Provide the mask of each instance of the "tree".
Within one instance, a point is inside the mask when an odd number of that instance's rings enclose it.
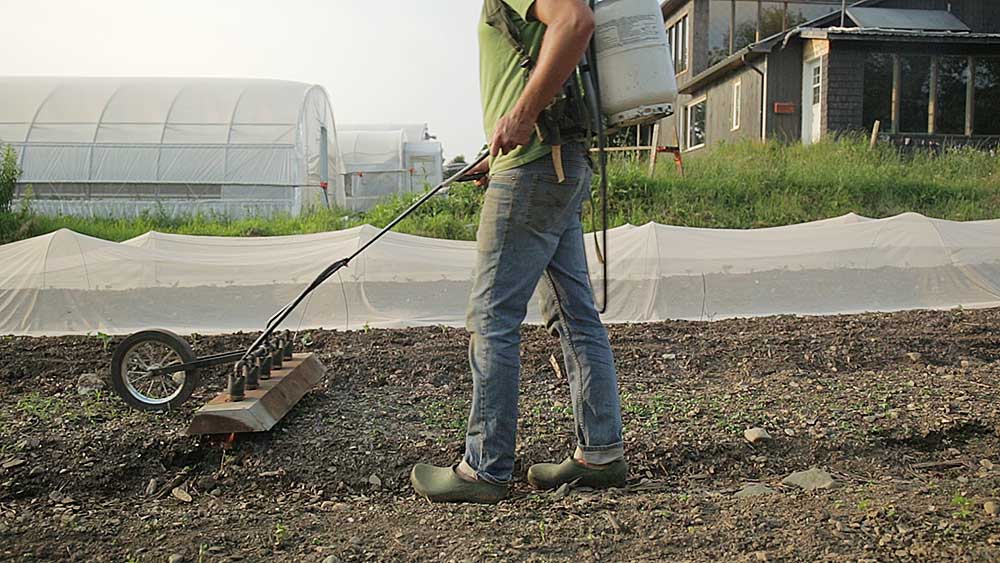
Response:
[[[0,213],[7,214],[11,212],[14,193],[16,185],[22,173],[17,161],[17,154],[11,146],[5,146],[3,152],[2,162],[0,162]]]

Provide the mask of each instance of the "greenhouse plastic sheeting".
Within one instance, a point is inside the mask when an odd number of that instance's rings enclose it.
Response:
[[[714,230],[651,225],[620,227],[609,232],[610,306],[604,319],[610,323],[786,314],[825,314],[1000,305],[1000,221],[956,223],[907,214],[877,221],[852,215],[815,223],[756,230]],[[150,233],[121,244],[102,241],[65,230],[0,247],[0,334],[126,333],[149,327],[204,333],[260,329],[271,315],[306,286],[329,263],[347,256],[379,231],[367,226],[338,232],[274,238],[214,238]],[[288,328],[356,328],[463,324],[476,243],[433,239],[390,233],[320,289],[287,321]],[[590,235],[586,238],[593,272],[599,272]],[[537,306],[530,306],[528,321],[539,321]]]
[[[144,186],[150,192],[162,185],[282,186],[287,187],[321,186],[321,160],[326,157],[333,199],[343,203],[343,163],[336,141],[336,127],[328,96],[321,86],[278,80],[206,78],[98,78],[0,77],[0,143],[15,146],[24,172],[20,180],[24,184],[48,185],[109,184]]]

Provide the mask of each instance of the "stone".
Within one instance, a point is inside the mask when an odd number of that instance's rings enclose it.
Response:
[[[189,493],[183,489],[179,487],[175,487],[171,492],[172,496],[181,501],[186,503],[190,503],[193,499]]]
[[[807,491],[819,489],[829,489],[835,487],[836,481],[831,474],[816,467],[806,470],[793,473],[782,480],[782,484],[799,487]]]
[[[745,439],[751,444],[755,444],[766,441],[771,440],[770,434],[765,430],[759,427],[756,427],[745,430],[744,435]]]
[[[571,490],[569,483],[563,483],[553,494],[553,500],[560,500],[567,497],[570,494]]]
[[[7,460],[2,463],[2,469],[12,469],[20,466],[25,464],[26,462],[25,460],[16,458],[12,458]]]
[[[747,484],[739,491],[734,494],[734,498],[746,498],[771,495],[778,492],[760,483],[753,483],[751,484]]]
[[[95,373],[86,373],[81,375],[80,375],[77,381],[77,391],[79,395],[84,396],[92,395],[105,389],[105,384],[103,379]]]
[[[922,354],[914,352],[910,352],[905,355],[913,364],[921,363],[922,358]]]
[[[382,481],[377,475],[373,474],[369,477],[368,481],[372,486],[376,488],[380,488],[382,485]]]
[[[987,501],[984,505],[984,509],[987,515],[993,517],[997,517],[1000,512],[997,502],[993,501]]]
[[[168,557],[168,563],[183,563],[185,560],[184,556],[180,554],[173,554]]]
[[[149,481],[145,490],[146,496],[151,496],[157,492],[158,486],[158,481],[154,478]]]
[[[340,563],[341,561],[340,559],[335,556],[331,555],[323,559],[323,563]]]
[[[988,459],[982,459],[980,462],[980,466],[987,471],[992,471],[994,468],[994,464]]]

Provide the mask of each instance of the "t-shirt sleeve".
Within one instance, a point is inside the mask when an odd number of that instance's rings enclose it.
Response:
[[[506,4],[512,8],[525,22],[534,20],[534,18],[529,19],[529,12],[536,0],[503,0]]]

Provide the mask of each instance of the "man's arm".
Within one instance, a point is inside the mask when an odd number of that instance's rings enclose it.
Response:
[[[595,26],[593,13],[582,0],[536,0],[529,13],[547,27],[536,66],[524,91],[514,108],[497,122],[491,142],[491,156],[496,156],[510,151],[529,142],[539,115],[553,100],[573,72],[586,51]]]

